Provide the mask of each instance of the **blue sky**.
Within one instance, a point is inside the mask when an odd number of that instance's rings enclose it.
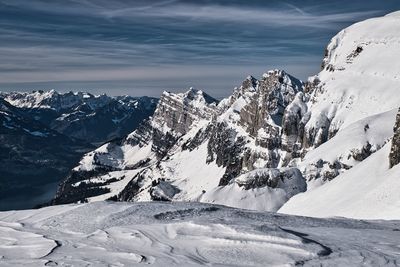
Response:
[[[142,95],[158,96],[163,90],[182,91],[191,86],[201,89],[218,98],[227,96],[249,73],[257,77],[269,69],[280,68],[301,79],[317,73],[327,44],[338,31],[354,22],[381,15],[400,9],[400,0],[387,0],[287,1],[205,1],[187,1],[165,0],[156,1],[90,0],[0,0],[0,90],[20,90],[55,89],[60,91],[83,90],[95,93]]]

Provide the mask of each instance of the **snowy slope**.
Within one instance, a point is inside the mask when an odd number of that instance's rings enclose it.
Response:
[[[316,266],[396,266],[400,251],[398,244],[400,237],[400,222],[396,221],[387,222],[379,221],[372,222],[343,219],[319,219],[255,212],[207,204],[191,203],[116,203],[99,202],[89,204],[57,206],[36,210],[0,212],[0,266],[131,266],[145,264],[156,266],[289,266],[297,265]]]
[[[357,23],[342,31],[333,38],[327,49],[327,54],[323,64],[324,70],[314,79],[320,82],[312,93],[312,100],[309,106],[310,118],[305,127],[309,135],[316,134],[318,127],[322,126],[329,129],[329,135],[335,135],[322,145],[315,142],[309,145],[320,145],[315,149],[310,149],[304,158],[295,162],[309,179],[307,192],[294,197],[279,210],[280,212],[313,216],[343,216],[356,218],[385,219],[400,218],[400,199],[395,191],[399,186],[400,169],[395,167],[389,170],[389,162],[390,140],[393,136],[393,128],[400,101],[400,13],[396,12],[380,18],[376,18]],[[328,183],[323,183],[328,180],[333,180]]]
[[[381,149],[348,171],[340,175],[330,182],[323,185],[313,190],[295,196],[286,203],[278,212],[284,213],[318,217],[324,217],[339,216],[364,219],[400,219],[400,194],[398,193],[400,186],[400,165],[395,166],[389,170],[389,163],[388,159],[390,148],[390,142]]]
[[[400,85],[400,14],[397,12],[383,17],[375,18],[357,23],[343,30],[333,38],[327,48],[323,64],[323,70],[313,79],[320,82],[311,95],[310,118],[305,128],[313,134],[318,135],[318,131],[322,126],[328,128],[330,133],[334,133],[363,118],[394,109],[399,107],[400,99],[399,89]]]
[[[383,113],[367,117],[355,122],[344,128],[329,140],[316,148],[307,152],[303,159],[298,159],[296,163],[292,162],[303,172],[303,174],[308,180],[308,191],[335,178],[349,169],[358,164],[383,147],[393,136],[393,128],[395,121],[397,110],[395,109]]]

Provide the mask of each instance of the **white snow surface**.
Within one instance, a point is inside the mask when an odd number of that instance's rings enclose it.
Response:
[[[0,254],[0,266],[134,266],[144,264],[154,266],[291,266],[297,264],[309,266],[397,266],[400,253],[398,241],[400,237],[400,221],[360,221],[345,219],[318,219],[249,211],[207,204],[193,203],[119,203],[98,202],[87,204],[56,206],[35,210],[0,212],[0,231],[1,235]]]
[[[324,61],[326,66],[332,65],[334,71],[325,69],[319,73],[320,87],[314,94],[313,104],[309,108],[312,112],[310,120],[305,127],[310,128],[315,127],[322,118],[326,117],[331,120],[330,130],[340,130],[351,124],[363,118],[394,109],[399,107],[400,99],[400,17],[397,12],[387,16],[375,18],[357,23],[343,30],[333,38],[327,48],[328,54]],[[355,53],[358,47],[363,51]]]
[[[216,187],[209,191],[204,193],[199,200],[202,202],[220,204],[240,208],[264,211],[276,211],[294,195],[305,190],[306,188],[306,184],[300,172],[296,169],[284,168],[278,169],[264,168],[260,168],[241,175],[233,180],[226,186],[222,186]],[[260,177],[268,177],[269,182],[276,182],[276,189],[265,185],[257,187],[256,186],[245,189],[245,185],[250,185],[256,183],[255,180],[264,179]],[[283,180],[281,177],[282,173],[284,176]]]
[[[341,216],[365,219],[400,219],[400,198],[397,192],[400,187],[400,171],[399,166],[389,169],[390,140],[393,135],[396,114],[400,104],[400,13],[396,12],[383,17],[371,19],[355,24],[344,30],[334,37],[328,47],[328,55],[325,60],[325,66],[332,65],[335,71],[324,70],[316,77],[322,82],[314,94],[312,103],[309,107],[311,118],[305,127],[314,128],[325,117],[331,120],[330,131],[339,130],[335,136],[317,148],[309,151],[301,162],[296,163],[303,172],[314,172],[312,164],[321,159],[330,163],[339,161],[353,168],[343,171],[333,180],[325,183],[319,180],[309,182],[308,191],[295,196],[286,203],[278,212],[320,217]],[[353,151],[359,151],[369,143],[371,147],[372,155],[360,162],[351,157]],[[355,50],[361,46],[360,52]]]
[[[351,154],[352,150],[358,149],[359,150],[368,143],[372,146],[372,151],[377,151],[391,139],[393,135],[393,127],[395,123],[395,120],[398,109],[394,109],[387,112],[382,113],[367,117],[353,123],[339,131],[335,136],[325,143],[313,150],[310,150],[305,156],[301,165],[307,165],[320,159],[328,161],[332,163],[336,160],[339,160],[344,163],[353,165],[358,163],[352,158],[348,158]]]
[[[400,165],[395,166],[391,169],[389,169],[388,157],[391,143],[390,142],[381,149],[351,169],[335,178],[335,179],[313,190],[298,194],[289,200],[278,212],[284,213],[318,217],[326,217],[339,216],[363,219],[400,219],[400,194],[398,193],[400,186],[400,181],[399,177],[400,169]]]

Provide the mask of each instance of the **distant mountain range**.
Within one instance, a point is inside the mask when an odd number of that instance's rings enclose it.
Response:
[[[121,137],[132,131],[145,119],[153,113],[158,99],[146,97],[136,98],[125,96],[121,97],[97,96],[86,93],[67,93],[61,94],[54,91],[37,91],[30,93],[4,92],[0,93],[0,163],[0,210],[18,208],[30,208],[37,204],[49,201],[53,196],[58,184],[79,161],[83,154],[93,149],[99,144]]]

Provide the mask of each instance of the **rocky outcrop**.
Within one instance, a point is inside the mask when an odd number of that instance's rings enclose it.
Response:
[[[394,135],[392,140],[392,144],[391,151],[389,157],[390,168],[400,163],[400,108],[399,111],[397,115],[395,124],[394,129]]]
[[[294,100],[286,107],[283,117],[282,122],[282,147],[285,151],[294,153],[300,150],[303,146],[304,132],[304,127],[307,121],[307,117],[305,116],[307,112],[307,107],[306,103],[307,99],[303,92],[299,92],[296,96]],[[292,156],[295,157],[295,154]]]
[[[247,173],[235,179],[235,183],[240,187],[242,187],[247,190],[264,187],[267,186],[271,188],[277,188],[286,189],[286,192],[289,198],[294,195],[306,191],[307,186],[305,181],[300,171],[296,168],[285,168],[279,169],[269,168],[267,169],[258,169]]]
[[[261,80],[257,83],[252,83],[253,85],[257,85],[257,89],[250,99],[249,103],[242,108],[240,112],[240,124],[242,124],[250,135],[257,136],[257,134],[260,129],[273,124],[280,126],[282,123],[282,117],[285,109],[293,100],[297,92],[301,91],[303,86],[300,81],[280,70],[275,70],[264,74]]]
[[[344,164],[337,160],[332,163],[331,162],[320,159],[319,161],[313,162],[307,166],[303,172],[303,174],[306,178],[308,181],[317,180],[322,180],[322,182],[328,181],[332,180],[340,174],[347,170],[351,168],[351,166]]]
[[[216,105],[218,101],[199,90],[191,89],[183,94],[173,94],[168,92],[164,92],[160,99],[154,114],[151,119],[145,122],[134,132],[126,138],[125,143],[133,146],[138,145],[142,147],[149,144],[152,144],[152,150],[156,155],[158,159],[162,159],[175,144],[177,140],[189,130],[190,130],[193,123],[202,120],[210,120],[216,113]],[[195,139],[200,137],[198,135]]]
[[[223,186],[228,184],[230,180],[237,176],[241,173],[243,160],[242,155],[244,147],[244,138],[237,135],[237,132],[233,129],[228,127],[227,123],[221,122],[216,125],[213,129],[207,146],[208,150],[207,162],[213,162],[215,161],[218,166],[221,166],[226,168],[225,174],[223,176],[220,180],[219,185]]]
[[[214,99],[200,90],[191,89],[183,94],[173,94],[165,91],[160,98],[160,102],[155,111],[153,117],[153,124],[164,127],[166,131],[172,131],[180,135],[185,134],[190,128],[193,122],[203,119],[211,119],[215,112],[218,101]]]
[[[149,193],[152,201],[171,201],[176,194],[179,193],[180,190],[176,187],[167,182],[163,179],[157,179],[159,180],[154,180],[150,189],[149,188]]]

